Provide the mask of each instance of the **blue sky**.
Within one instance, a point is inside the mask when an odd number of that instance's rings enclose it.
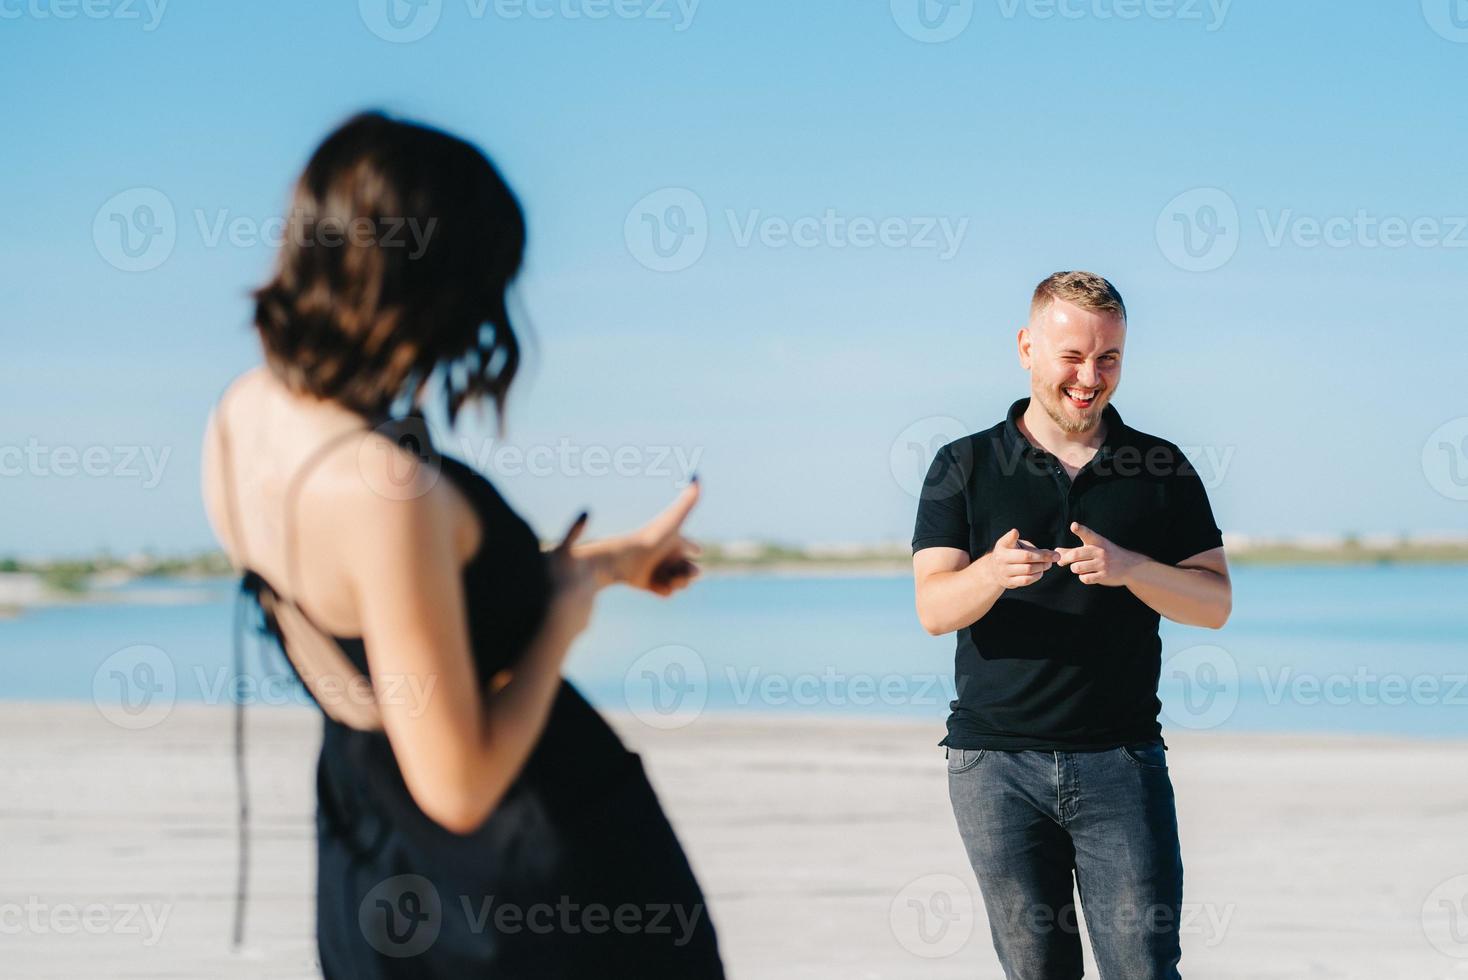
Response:
[[[909,536],[915,501],[908,489],[924,448],[956,426],[987,428],[1027,386],[1012,344],[1035,281],[1060,268],[1092,268],[1117,282],[1133,314],[1118,407],[1129,423],[1198,450],[1221,526],[1252,534],[1468,529],[1468,414],[1455,373],[1468,359],[1468,172],[1461,82],[1468,76],[1468,10],[1461,0],[1357,5],[1170,0],[976,0],[916,11],[916,0],[781,3],[761,0],[429,0],[415,11],[400,0],[349,2],[224,4],[5,0],[0,4],[7,217],[0,296],[6,423],[0,437],[1,554],[191,549],[212,543],[197,492],[198,447],[207,408],[230,378],[257,361],[245,293],[268,272],[272,249],[250,237],[284,209],[289,186],[314,144],[349,112],[374,105],[446,127],[483,145],[521,195],[532,237],[519,297],[534,335],[532,361],[511,401],[509,441],[555,462],[543,476],[494,453],[488,426],[462,432],[507,496],[548,536],[589,504],[595,530],[623,528],[659,508],[694,460],[707,490],[692,531],[705,537],[870,542]],[[128,268],[118,229],[162,197],[171,233]],[[620,450],[624,474],[593,472]]]

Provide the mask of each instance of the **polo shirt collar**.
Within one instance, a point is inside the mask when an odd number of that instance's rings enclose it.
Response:
[[[1015,401],[1008,411],[1002,430],[1006,448],[1012,450],[1018,446],[1028,455],[1050,455],[1043,450],[1033,445],[1019,428],[1018,422],[1029,406],[1031,399],[1027,397]],[[1106,435],[1102,445],[1097,452],[1097,459],[1107,459],[1115,455],[1116,450],[1125,443],[1127,427],[1113,404],[1109,403],[1103,409],[1102,419],[1106,427]]]

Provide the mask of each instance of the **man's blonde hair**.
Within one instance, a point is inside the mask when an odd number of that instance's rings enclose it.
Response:
[[[1031,305],[1031,320],[1042,313],[1057,300],[1062,300],[1088,310],[1115,314],[1126,322],[1126,308],[1120,293],[1107,279],[1093,273],[1084,271],[1064,271],[1052,274],[1038,285],[1034,292]]]

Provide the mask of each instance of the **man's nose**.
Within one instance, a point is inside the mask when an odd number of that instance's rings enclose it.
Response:
[[[1088,387],[1093,387],[1097,384],[1098,374],[1095,363],[1091,361],[1086,361],[1079,366],[1077,372],[1077,382],[1082,385]]]

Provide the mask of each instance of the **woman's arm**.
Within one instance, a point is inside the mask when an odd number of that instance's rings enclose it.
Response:
[[[387,736],[413,800],[430,818],[453,833],[470,834],[488,818],[519,773],[541,735],[560,684],[562,663],[574,639],[587,625],[599,583],[588,563],[574,558],[571,549],[584,526],[584,516],[551,556],[557,589],[541,628],[507,681],[486,692],[478,684],[471,655],[461,564],[455,544],[454,510],[438,495],[453,492],[445,487],[411,500],[369,500],[371,535],[358,535],[349,547],[355,589],[371,676]]]

